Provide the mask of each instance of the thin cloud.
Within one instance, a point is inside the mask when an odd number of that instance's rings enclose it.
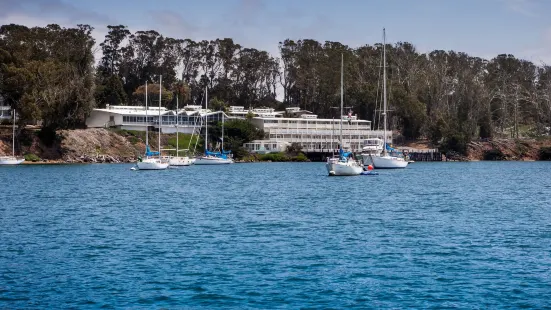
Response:
[[[193,38],[202,32],[200,27],[193,24],[186,19],[181,15],[177,13],[163,10],[164,11],[155,11],[150,13],[151,18],[152,17],[155,28],[161,34],[179,39],[189,38]]]
[[[104,24],[112,22],[112,19],[107,15],[88,10],[81,9],[74,5],[60,0],[0,0],[0,20],[13,15],[26,15],[30,17],[43,18],[55,18],[50,21],[50,23],[59,23],[58,20],[67,23],[71,23],[75,24],[80,23],[87,22],[91,24],[96,23],[100,23]]]
[[[537,16],[537,6],[535,2],[531,0],[498,0],[503,3],[504,3],[506,8],[511,11],[519,14],[522,15],[530,17]]]

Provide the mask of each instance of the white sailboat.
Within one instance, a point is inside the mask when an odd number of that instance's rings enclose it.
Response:
[[[354,176],[362,174],[363,169],[360,163],[350,156],[354,154],[351,152],[344,152],[343,147],[342,125],[343,121],[343,106],[344,102],[343,97],[343,78],[344,64],[343,55],[341,55],[341,98],[340,121],[340,144],[339,153],[338,157],[328,158],[327,160],[326,167],[327,171],[330,176]]]
[[[368,138],[364,140],[361,155],[364,167],[365,166],[373,165],[373,163],[371,159],[371,156],[379,156],[382,152],[384,147],[384,143],[382,139],[376,138]]]
[[[222,137],[221,152],[212,152],[208,151],[208,113],[205,117],[205,154],[197,159],[194,163],[196,165],[214,165],[231,164],[235,161],[228,156],[231,152],[225,152],[223,149],[224,125],[224,114],[222,111]],[[205,88],[205,109],[207,109],[208,99],[207,88]]]
[[[138,170],[163,170],[168,168],[169,164],[168,162],[161,159],[160,152],[151,152],[149,147],[148,140],[148,129],[149,125],[148,121],[147,90],[147,80],[145,92],[146,102],[145,101],[146,109],[146,150],[144,159],[138,160],[137,164]],[[160,76],[159,99],[159,120],[158,149],[160,150],[161,145],[160,140],[162,119],[161,118],[161,109],[162,76]],[[155,157],[156,154],[159,157]]]
[[[179,127],[178,129],[179,124],[178,105],[179,101],[178,100],[178,95],[176,98],[176,152],[176,156],[172,157],[170,157],[169,162],[170,166],[189,166],[193,163],[192,162],[188,156],[179,156]],[[186,151],[188,150],[183,150]]]
[[[0,156],[0,165],[18,165],[25,161],[25,159],[23,158],[17,158],[15,155],[15,129],[16,115],[16,111],[17,110],[13,109],[13,117],[12,148],[12,155],[10,156]]]
[[[383,136],[384,146],[381,155],[370,155],[371,160],[375,169],[389,169],[404,168],[408,166],[408,162],[404,157],[391,156],[387,151],[387,109],[386,79],[386,36],[385,29],[383,29],[383,114],[384,138]]]

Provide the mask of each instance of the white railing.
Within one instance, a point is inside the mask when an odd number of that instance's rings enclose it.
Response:
[[[307,134],[311,135],[338,136],[340,132],[336,131],[334,132],[331,130],[324,130],[302,129],[271,129],[269,130],[265,130],[266,135],[267,134]],[[346,137],[350,135],[359,135],[365,137],[369,136],[372,132],[369,130],[343,130],[343,137]]]

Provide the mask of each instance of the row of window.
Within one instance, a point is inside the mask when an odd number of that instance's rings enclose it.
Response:
[[[309,120],[305,119],[289,120],[266,120],[266,119],[262,121],[266,124],[289,124],[287,123],[294,124],[317,124],[324,125],[333,123],[337,125],[339,124],[338,118],[337,120],[327,120],[313,119]],[[353,124],[359,124],[357,121],[353,120],[352,121]],[[343,123],[347,123],[348,121],[343,119]],[[366,123],[362,122],[362,123],[367,124],[369,123]]]
[[[275,150],[278,148],[277,144],[262,144],[264,145],[251,143],[246,143],[244,147],[251,151],[257,151],[261,149],[261,147],[262,145],[264,149],[269,150]]]
[[[123,123],[158,123],[158,116],[148,116],[146,121],[146,116],[123,116]],[[200,118],[195,116],[179,116],[178,119],[180,124],[185,123],[195,123]],[[176,116],[162,116],[162,120],[163,124],[167,123],[174,124],[176,123]],[[212,115],[208,117],[208,121],[217,121],[222,119],[216,116],[218,115]]]
[[[281,135],[271,134],[269,135],[270,139],[319,139],[330,140],[331,136],[309,135]],[[350,139],[358,139],[363,141],[363,137],[365,136],[355,135],[350,135],[352,136],[346,135],[342,137],[347,140]],[[333,136],[333,140],[338,140],[338,136]]]
[[[322,143],[300,143],[301,147],[304,149],[325,149],[329,150],[330,149],[334,149],[338,148],[338,144]],[[243,146],[250,151],[257,151],[262,149],[261,146],[266,150],[277,150],[277,144],[262,144],[264,145],[258,144],[248,143]],[[360,149],[362,144],[358,143],[352,143],[352,145],[351,145],[353,149]]]

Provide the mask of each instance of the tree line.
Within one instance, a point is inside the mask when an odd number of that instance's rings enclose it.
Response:
[[[96,66],[93,58],[95,43],[91,35],[93,28],[87,25],[65,28],[55,25],[30,28],[14,24],[0,27],[0,94],[6,103],[17,109],[23,123],[40,121],[48,129],[81,127],[91,109],[108,105],[143,105],[144,83],[149,82],[153,103],[158,97],[160,75],[163,81],[162,105],[173,108],[177,97],[181,105],[203,103],[205,86],[209,89],[209,106],[215,109],[237,104],[248,108],[266,106],[280,109],[290,106],[298,106],[324,117],[338,117],[334,108],[340,105],[340,58],[344,55],[344,91],[345,105],[361,118],[372,120],[374,129],[380,127],[380,113],[382,98],[382,43],[357,47],[349,47],[338,42],[288,39],[279,43],[279,55],[271,55],[265,51],[242,46],[229,38],[199,41],[167,37],[153,30],[132,32],[124,25],[108,26],[108,33],[99,45],[103,55]],[[503,54],[489,60],[454,51],[437,50],[421,54],[411,43],[399,42],[387,45],[388,98],[392,127],[408,140],[427,138],[444,147],[462,151],[466,142],[473,139],[548,134],[551,123],[551,67]]]

